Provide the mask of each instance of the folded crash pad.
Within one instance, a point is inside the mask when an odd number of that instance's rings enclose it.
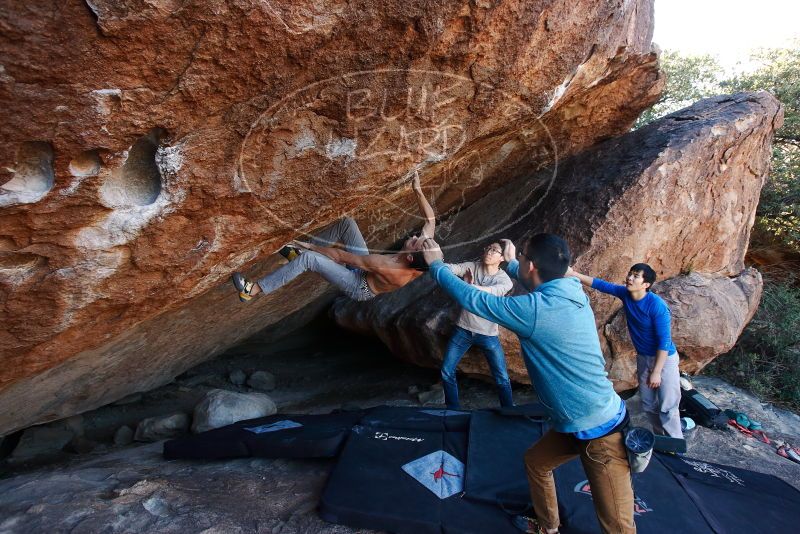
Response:
[[[242,421],[230,425],[191,436],[165,441],[163,454],[166,459],[221,459],[245,457],[290,458],[316,458],[337,456],[353,425],[359,422],[365,414],[361,411],[343,411],[322,415],[277,415]]]

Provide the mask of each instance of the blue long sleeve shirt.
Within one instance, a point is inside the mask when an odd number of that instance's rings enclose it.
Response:
[[[608,379],[592,312],[588,299],[576,278],[561,278],[544,283],[526,295],[510,297],[495,296],[474,288],[454,275],[442,261],[436,261],[430,267],[430,276],[466,310],[501,325],[517,334],[528,373],[542,403],[547,410],[556,431],[574,433],[590,430],[607,423],[617,417],[622,402]],[[506,270],[511,277],[518,278],[519,263],[515,260],[510,262]]]
[[[668,305],[661,297],[651,292],[638,301],[634,300],[625,286],[613,284],[598,278],[594,278],[591,287],[601,292],[615,296],[622,301],[625,312],[627,325],[632,342],[638,354],[646,356],[655,356],[658,350],[666,350],[668,355],[676,354],[676,348],[671,338],[671,315]]]

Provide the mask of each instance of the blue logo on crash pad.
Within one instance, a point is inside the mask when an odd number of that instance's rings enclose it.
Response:
[[[302,427],[303,425],[294,421],[290,420],[284,420],[273,423],[258,426],[254,427],[245,427],[244,429],[251,432],[258,434],[277,431],[292,428]]]
[[[444,417],[460,415],[467,415],[467,412],[459,411],[455,410],[441,409],[436,410],[431,409],[427,410],[419,410],[420,413],[424,413],[430,415],[441,417]]]
[[[465,466],[462,462],[443,450],[439,450],[404,465],[401,468],[442,500],[463,491]]]

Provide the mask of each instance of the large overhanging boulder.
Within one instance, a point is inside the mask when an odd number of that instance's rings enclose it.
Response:
[[[417,171],[439,214],[460,208],[528,169],[537,169],[629,129],[636,116],[657,99],[664,85],[652,47],[653,1],[410,0],[405,2],[248,0],[191,3],[96,0],[49,5],[11,0],[0,5],[0,110],[0,291],[3,301],[0,337],[0,433],[80,412],[171,380],[176,374],[269,325],[284,332],[322,306],[331,293],[312,277],[247,307],[241,306],[226,281],[231,271],[252,265],[291,238],[348,214],[360,220],[372,246],[385,246],[419,222],[409,214],[414,200],[405,183]],[[272,257],[252,269],[258,273],[276,267]]]
[[[744,269],[743,261],[760,191],[768,172],[773,132],[782,123],[782,110],[777,100],[765,91],[709,98],[638,130],[605,142],[559,164],[557,168],[521,177],[481,199],[446,222],[449,232],[443,247],[447,261],[461,261],[478,256],[481,245],[505,236],[521,243],[537,232],[552,232],[565,236],[573,250],[575,269],[620,284],[633,263],[649,262],[663,282],[658,289],[674,307],[674,332],[686,371],[696,372],[716,356],[729,350],[759,305],[762,281],[756,270]],[[403,289],[365,303],[336,301],[333,312],[339,325],[381,338],[398,356],[422,365],[438,366],[457,311],[455,304],[426,277]],[[618,299],[589,290],[611,377],[619,389],[635,386],[635,354],[619,336],[624,324]],[[500,328],[512,379],[528,381],[516,336]],[[461,364],[466,373],[490,374],[483,360],[476,351]],[[605,334],[608,323],[612,346],[608,345]]]

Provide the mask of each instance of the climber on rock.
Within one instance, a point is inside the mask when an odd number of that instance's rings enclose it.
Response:
[[[369,300],[379,294],[396,290],[422,275],[427,269],[421,250],[423,240],[434,237],[435,215],[420,186],[419,177],[416,172],[411,185],[425,222],[420,234],[409,237],[398,252],[389,254],[370,254],[364,239],[355,221],[348,217],[339,220],[314,236],[310,236],[310,242],[294,241],[292,246],[284,247],[280,252],[291,261],[275,271],[255,281],[248,280],[239,272],[232,274],[232,281],[238,292],[240,300],[244,302],[261,293],[268,294],[282,287],[301,274],[309,271],[318,273],[326,280],[337,287],[350,298],[357,301]],[[343,248],[334,247],[338,242]]]

